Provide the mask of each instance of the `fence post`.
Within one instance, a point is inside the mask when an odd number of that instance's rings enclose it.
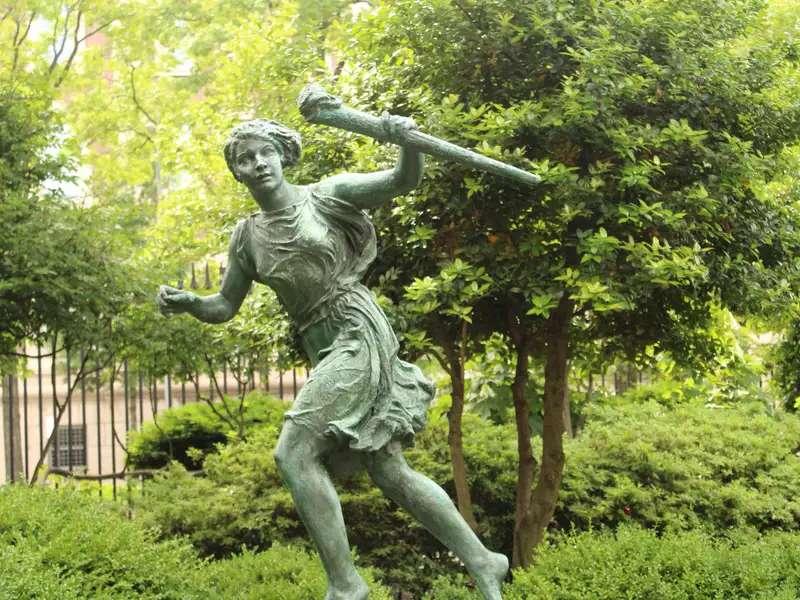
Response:
[[[103,473],[102,450],[101,422],[102,418],[101,411],[101,385],[100,372],[99,368],[95,370],[95,389],[96,411],[96,424],[97,446],[97,464],[98,474]],[[99,495],[102,499],[103,491],[103,485],[102,480],[98,480],[99,491]]]
[[[23,474],[23,469],[21,435],[19,417],[19,410],[14,408],[18,401],[18,383],[15,375],[4,375],[3,380],[3,394],[2,419],[4,423],[3,432],[5,440],[5,468],[7,481],[15,482],[19,476]]]
[[[115,390],[114,386],[116,374],[116,368],[113,361],[111,366],[110,387],[110,415],[111,425],[110,434],[112,465],[112,496],[115,501],[117,498],[116,464],[116,446],[115,423]]]
[[[67,395],[67,468],[71,474],[73,470],[72,451],[72,443],[73,439],[72,432],[73,427],[72,414],[72,395],[70,392],[72,386],[71,375],[71,354],[68,347],[66,350],[66,373]],[[59,452],[58,447],[54,448],[57,456]]]

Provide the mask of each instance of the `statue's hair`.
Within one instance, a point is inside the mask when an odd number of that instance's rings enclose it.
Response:
[[[247,139],[263,139],[273,143],[281,156],[281,163],[283,167],[294,166],[298,161],[302,150],[301,139],[299,133],[275,121],[263,119],[255,119],[243,123],[235,127],[231,132],[223,148],[224,156],[229,169],[238,181],[238,177],[235,167],[235,148],[238,143]]]

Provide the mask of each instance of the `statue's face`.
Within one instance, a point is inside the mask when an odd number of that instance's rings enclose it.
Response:
[[[271,141],[259,138],[248,138],[237,144],[235,159],[235,168],[239,180],[246,185],[253,193],[260,192],[269,192],[278,188],[283,183],[282,158],[280,153]]]

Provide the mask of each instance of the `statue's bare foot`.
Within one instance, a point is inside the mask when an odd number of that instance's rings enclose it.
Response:
[[[477,568],[471,573],[476,581],[477,585],[485,600],[502,600],[501,592],[502,584],[506,577],[509,567],[508,559],[505,555],[497,553],[489,553],[488,558]]]
[[[360,577],[359,580],[352,585],[345,588],[336,589],[329,585],[329,587],[324,600],[368,600],[369,593],[369,589],[367,585]]]

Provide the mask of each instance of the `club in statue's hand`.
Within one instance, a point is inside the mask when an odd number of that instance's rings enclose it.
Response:
[[[411,128],[400,131],[393,130],[393,135],[386,131],[382,118],[345,106],[340,99],[330,94],[317,84],[309,84],[298,97],[299,110],[306,120],[315,124],[322,124],[368,136],[381,141],[394,143],[403,147],[446,160],[462,164],[470,168],[489,172],[524,186],[532,186],[541,182],[541,178],[537,175],[422,132],[415,128]]]

